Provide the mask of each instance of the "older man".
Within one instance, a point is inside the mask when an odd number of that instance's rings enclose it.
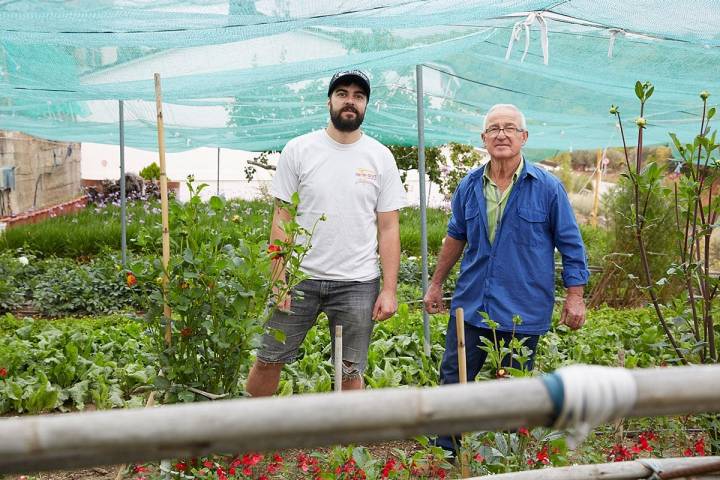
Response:
[[[482,138],[490,157],[490,162],[468,174],[459,185],[452,200],[452,213],[447,233],[424,303],[429,314],[443,311],[442,285],[452,267],[462,255],[460,272],[451,304],[445,351],[440,370],[441,384],[457,383],[459,379],[455,310],[461,306],[465,313],[465,330],[467,369],[467,380],[472,381],[480,371],[486,359],[486,352],[480,349],[482,338],[494,339],[493,333],[486,321],[486,317],[497,323],[496,336],[508,344],[513,335],[534,352],[524,366],[513,359],[505,357],[503,365],[532,370],[538,337],[549,329],[554,305],[554,252],[557,247],[562,256],[564,285],[567,291],[560,321],[572,329],[579,329],[585,321],[583,289],[588,277],[584,246],[567,194],[558,179],[529,163],[523,157],[521,151],[529,136],[524,116],[518,108],[509,104],[499,104],[490,108],[485,118]],[[451,451],[456,450],[452,437],[439,437],[438,444]]]

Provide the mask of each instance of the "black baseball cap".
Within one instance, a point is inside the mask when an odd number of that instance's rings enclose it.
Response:
[[[328,97],[330,97],[339,82],[351,82],[356,84],[362,88],[369,100],[371,90],[368,76],[360,70],[347,70],[335,73],[331,78],[328,90]]]

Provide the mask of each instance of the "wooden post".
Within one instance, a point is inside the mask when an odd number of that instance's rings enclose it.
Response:
[[[160,76],[159,72],[154,74],[155,85],[157,116],[158,143],[160,174],[161,209],[162,225],[162,262],[164,271],[163,280],[163,289],[166,297],[169,282],[168,269],[170,254],[169,220],[168,205],[168,194],[166,168],[165,153],[164,130]],[[166,320],[165,339],[166,343],[170,346],[172,338],[172,323],[171,318],[172,312],[166,300],[164,306],[164,316]]]
[[[128,464],[122,464],[118,469],[117,474],[116,472],[115,480],[122,480],[124,474]],[[153,407],[155,403],[154,398],[155,400],[155,391],[150,392],[145,408]]]
[[[465,343],[464,322],[464,311],[461,307],[456,309],[457,352],[459,375],[459,383],[467,385],[466,347]],[[469,457],[467,449],[464,445],[465,441],[465,433],[461,434],[461,444],[459,450],[461,471],[463,478],[468,478],[470,474],[469,467]]]
[[[343,354],[342,325],[336,325],[335,330],[334,355],[334,392],[342,392]]]
[[[458,357],[459,379],[459,383],[463,384],[467,384],[467,374],[465,346],[464,321],[464,312],[463,308],[456,308],[456,325],[457,335]]]
[[[599,149],[597,152],[596,171],[595,170],[596,175],[594,188],[593,207],[591,217],[591,225],[596,228],[598,224],[599,196],[600,185],[601,179],[602,157],[602,150]]]

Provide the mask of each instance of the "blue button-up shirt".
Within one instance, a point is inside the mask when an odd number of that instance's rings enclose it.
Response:
[[[487,234],[488,223],[485,197],[483,191],[483,167],[471,172],[460,182],[452,201],[452,213],[448,228],[448,235],[455,239],[467,242],[454,295],[451,304],[452,316],[458,306],[463,308],[466,322],[479,327],[488,328],[479,312],[486,312],[492,320],[499,323],[498,330],[513,331],[513,316],[518,315],[523,321],[514,331],[524,334],[543,334],[549,329],[554,303],[554,252],[557,247],[562,257],[564,287],[585,285],[589,276],[583,242],[566,192],[557,178],[526,161],[517,181],[511,192],[492,245]]]

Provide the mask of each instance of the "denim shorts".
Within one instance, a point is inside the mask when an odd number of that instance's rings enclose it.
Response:
[[[323,311],[328,317],[332,343],[331,353],[334,352],[334,331],[336,325],[342,325],[343,362],[351,364],[354,372],[364,373],[367,362],[367,355],[373,328],[372,311],[379,293],[380,281],[379,278],[369,281],[337,281],[308,279],[303,281],[294,288],[291,294],[290,312],[276,311],[268,322],[267,327],[285,332],[285,343],[277,341],[271,333],[264,333],[261,347],[257,354],[258,360],[268,363],[290,363],[296,360],[300,348],[308,332],[314,325],[319,314]]]

